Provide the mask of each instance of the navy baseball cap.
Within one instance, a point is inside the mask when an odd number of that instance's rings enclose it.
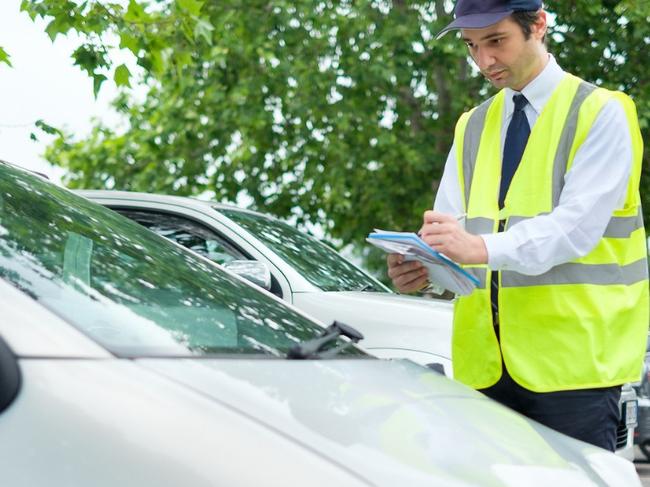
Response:
[[[454,20],[436,35],[436,40],[451,30],[464,29],[481,29],[495,24],[515,12],[522,11],[536,11],[542,8],[542,0],[458,0],[454,10]]]

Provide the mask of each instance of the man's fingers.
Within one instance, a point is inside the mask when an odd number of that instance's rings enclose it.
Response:
[[[421,289],[429,283],[429,276],[427,272],[425,272],[424,275],[419,275],[416,278],[400,284],[397,288],[402,292],[406,292],[411,293],[409,292],[417,291]]]
[[[402,264],[404,261],[404,256],[400,254],[394,253],[390,253],[392,254],[388,254],[387,259],[388,266],[390,267]]]
[[[422,289],[428,282],[428,271],[421,262],[415,261],[404,261],[404,256],[399,254],[390,254],[387,256],[388,270],[388,275],[399,292],[405,293],[412,292]]]
[[[442,223],[446,223],[455,222],[456,218],[452,215],[431,210],[424,211],[423,220],[423,224]]]
[[[388,273],[389,277],[394,280],[399,277],[403,275],[408,274],[412,272],[420,271],[424,269],[422,263],[415,261],[409,261],[398,265],[389,266]]]
[[[436,234],[427,234],[422,236],[422,240],[430,246],[434,248],[437,247],[444,247],[452,245],[454,240],[450,235]]]
[[[402,275],[403,279],[399,279],[393,282],[398,290],[403,293],[416,291],[422,289],[428,282],[428,274],[426,271],[423,273],[413,273],[403,276]]]
[[[457,228],[456,223],[446,222],[448,223],[439,223],[425,224],[420,228],[419,233],[420,236],[423,237],[427,235],[440,235],[453,233]]]

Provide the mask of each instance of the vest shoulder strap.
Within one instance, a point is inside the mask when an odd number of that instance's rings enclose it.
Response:
[[[459,176],[459,186],[462,192],[462,201],[467,204],[469,192],[473,174],[473,162],[476,158],[487,112],[494,101],[499,94],[491,97],[476,107],[467,112],[463,113],[456,124],[455,135],[455,139],[456,159],[458,167],[457,173]]]

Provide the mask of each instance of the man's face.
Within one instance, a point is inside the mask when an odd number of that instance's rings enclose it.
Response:
[[[484,76],[498,89],[506,87],[519,91],[543,69],[547,58],[542,39],[546,29],[546,19],[544,11],[540,16],[540,20],[532,26],[532,32],[530,38],[526,39],[520,26],[510,16],[498,23],[483,29],[465,29],[461,31],[463,39],[467,45],[471,56]]]

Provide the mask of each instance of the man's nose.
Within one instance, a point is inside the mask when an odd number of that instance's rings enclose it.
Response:
[[[489,49],[479,49],[476,55],[476,61],[478,65],[480,70],[484,71],[489,69],[493,65],[495,64],[495,58]]]

